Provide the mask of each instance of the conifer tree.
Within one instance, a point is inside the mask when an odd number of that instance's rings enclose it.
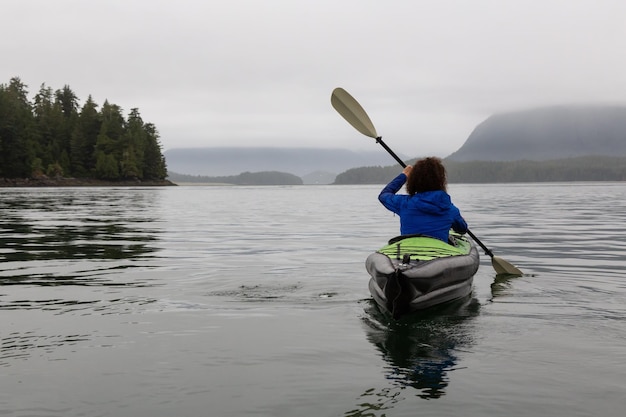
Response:
[[[27,86],[17,77],[13,77],[8,85],[0,85],[0,177],[15,178],[25,178],[31,175],[30,162],[33,157],[32,153],[33,139],[33,123],[31,107],[27,97],[28,93]]]
[[[93,100],[91,95],[90,95],[78,115],[76,123],[71,135],[70,154],[69,154],[72,167],[72,174],[78,177],[88,177],[94,175],[96,163],[95,151],[97,138],[101,127],[101,120],[97,109],[98,105]]]

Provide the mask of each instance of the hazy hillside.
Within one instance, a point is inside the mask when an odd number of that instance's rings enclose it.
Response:
[[[560,106],[493,115],[477,126],[461,148],[446,158],[451,182],[538,181],[623,181],[626,177],[623,168],[626,155],[626,106]],[[375,183],[384,182],[397,172],[398,166],[390,166],[390,156],[377,146],[370,151],[354,151],[346,149],[286,148],[245,148],[219,147],[221,148],[170,149],[164,153],[169,171],[183,174],[209,176],[235,176],[245,172],[279,171],[299,176],[305,184],[354,183]],[[484,164],[472,164],[471,161],[492,161]],[[520,164],[505,164],[511,161],[526,161]],[[399,155],[405,162],[408,157]],[[612,157],[607,159],[591,157]],[[538,165],[533,162],[546,162]]]
[[[274,171],[288,172],[301,177],[314,173],[325,172],[327,177],[330,172],[336,174],[354,167],[384,165],[389,164],[389,155],[377,148],[370,151],[354,151],[346,149],[282,148],[247,148],[218,147],[214,148],[174,148],[164,152],[169,171],[183,174],[213,176],[236,175],[243,172]]]
[[[497,161],[530,160],[539,161],[592,155],[609,156],[626,156],[626,107],[610,106],[586,106],[568,107],[562,106],[493,115],[477,126],[462,147],[447,158],[452,161]]]

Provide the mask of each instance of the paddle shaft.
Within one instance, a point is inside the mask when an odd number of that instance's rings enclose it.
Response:
[[[484,250],[486,254],[492,258],[494,257],[494,256],[490,249],[485,246],[468,228],[467,232],[470,237]]]
[[[403,168],[406,168],[406,164],[388,147],[384,141],[383,141],[381,136],[380,136],[376,138],[376,142],[380,144]]]

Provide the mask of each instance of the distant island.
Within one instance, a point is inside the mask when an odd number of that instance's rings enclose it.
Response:
[[[171,172],[167,178],[177,184],[208,184],[221,185],[219,184],[230,185],[302,185],[303,181],[300,177],[287,173],[271,171],[265,172],[245,172],[238,175],[226,176],[219,176],[215,177],[196,175],[188,175]]]

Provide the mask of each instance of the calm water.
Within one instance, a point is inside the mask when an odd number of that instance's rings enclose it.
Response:
[[[623,416],[626,399],[626,183],[568,184],[452,185],[450,192],[476,235],[495,253],[523,269],[525,276],[506,280],[496,277],[487,256],[482,257],[471,298],[423,316],[393,323],[378,313],[368,294],[364,259],[398,231],[398,219],[377,203],[378,186],[236,187],[0,189],[0,416],[286,416]]]

